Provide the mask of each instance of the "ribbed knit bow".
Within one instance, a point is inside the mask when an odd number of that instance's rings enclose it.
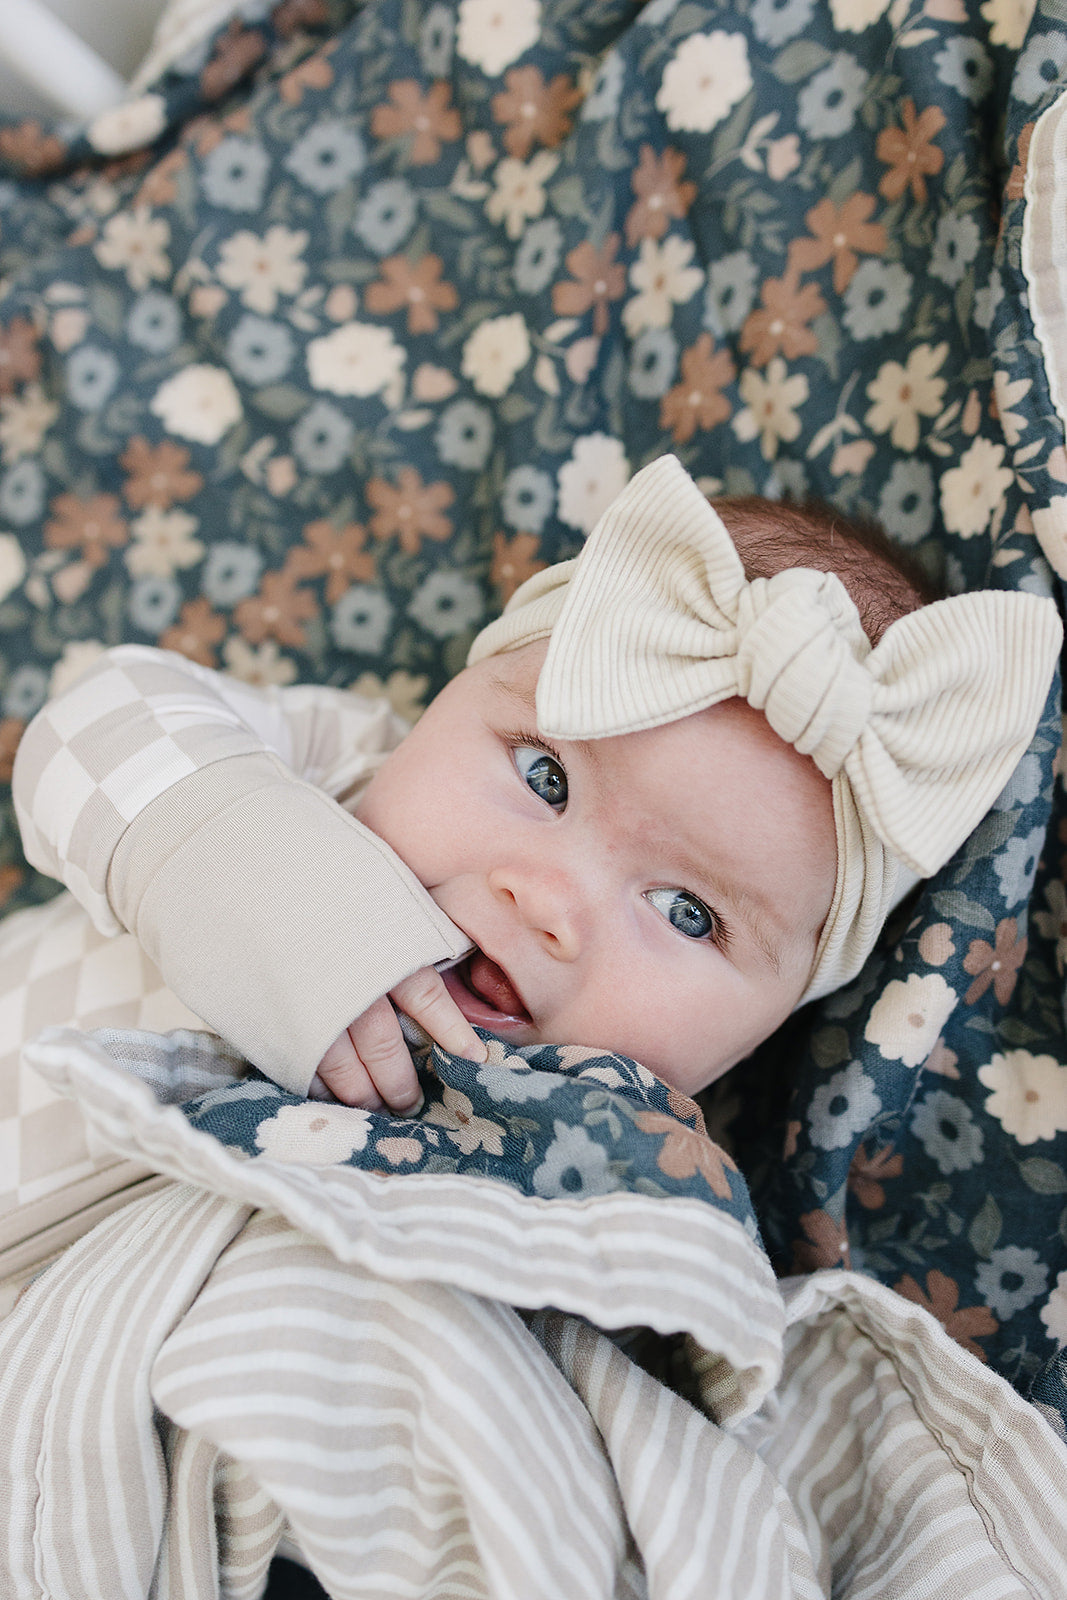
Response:
[[[892,904],[903,865],[922,878],[939,870],[978,823],[1020,759],[1040,719],[1063,636],[1059,616],[1052,601],[1022,592],[979,591],[936,602],[895,621],[873,649],[848,591],[835,575],[801,567],[749,581],[725,525],[676,459],[667,455],[639,472],[601,517],[579,557],[538,574],[516,591],[503,617],[483,631],[470,651],[471,662],[552,635],[537,689],[537,722],[544,734],[569,740],[607,737],[663,725],[737,695],[764,713],[777,735],[813,760],[833,784],[838,846],[837,888],[804,1000],[837,987],[860,969]]]

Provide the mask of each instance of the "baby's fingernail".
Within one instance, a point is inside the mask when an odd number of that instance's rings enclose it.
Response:
[[[467,1058],[479,1063],[485,1063],[488,1059],[488,1050],[484,1042],[476,1037],[464,1052]]]
[[[398,1114],[403,1117],[410,1118],[416,1117],[423,1110],[425,1103],[425,1096],[420,1092],[416,1100],[412,1101],[409,1105],[396,1108]]]

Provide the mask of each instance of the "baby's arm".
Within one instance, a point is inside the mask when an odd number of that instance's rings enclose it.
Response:
[[[14,782],[16,808],[29,860],[70,887],[103,932],[131,931],[180,998],[278,1083],[304,1094],[318,1065],[352,1024],[363,1047],[399,1068],[399,1031],[383,996],[408,993],[403,982],[439,961],[457,958],[470,945],[390,848],[343,810],[318,784],[342,793],[397,742],[400,727],[392,716],[330,689],[254,690],[167,653],[127,645],[113,651],[34,718],[19,747]],[[462,1017],[463,1038],[475,1037]]]

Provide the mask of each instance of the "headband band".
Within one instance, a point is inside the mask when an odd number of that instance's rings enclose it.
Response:
[[[849,593],[836,575],[799,567],[750,581],[723,521],[674,456],[664,456],[639,472],[601,517],[579,556],[538,573],[515,592],[503,615],[475,638],[469,663],[551,636],[536,692],[537,724],[547,736],[575,740],[619,735],[669,723],[737,695],[764,714],[778,736],[812,759],[832,784],[838,859],[834,896],[802,1003],[837,989],[860,971],[908,873],[927,878],[942,867],[982,818],[1017,764],[1041,719],[1063,632],[1054,602],[1024,592],[978,591],[932,603],[895,621],[872,648]]]

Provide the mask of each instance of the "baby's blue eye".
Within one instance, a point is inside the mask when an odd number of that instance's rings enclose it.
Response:
[[[646,898],[670,922],[671,926],[688,938],[699,940],[709,938],[716,930],[716,918],[703,902],[689,892],[676,888],[660,888],[646,892]]]
[[[567,805],[568,787],[566,774],[559,762],[541,748],[530,746],[519,746],[514,751],[515,763],[525,782],[536,795],[554,809],[561,810]]]

